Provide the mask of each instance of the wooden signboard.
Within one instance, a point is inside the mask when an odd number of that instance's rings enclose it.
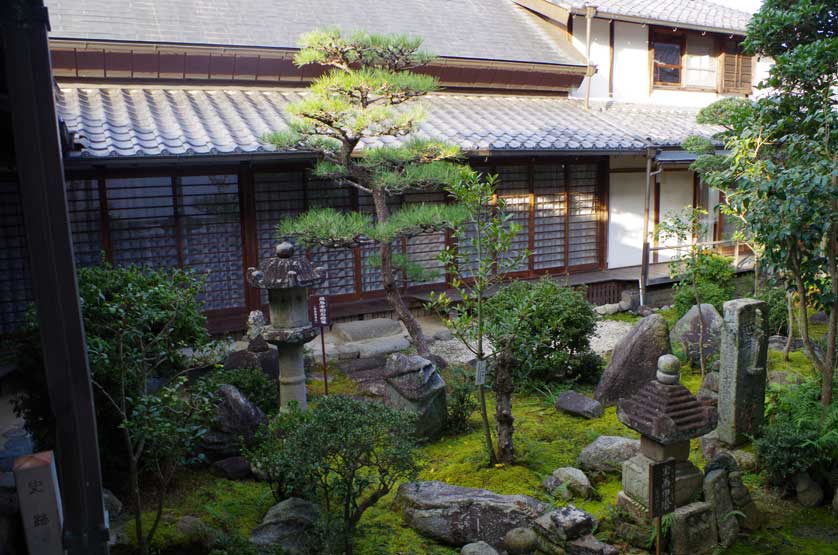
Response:
[[[649,516],[652,518],[660,517],[675,510],[675,460],[671,460],[652,464],[649,468]]]

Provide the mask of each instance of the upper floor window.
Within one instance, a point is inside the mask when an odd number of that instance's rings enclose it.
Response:
[[[715,55],[715,46],[713,37],[696,35],[688,35],[686,42],[687,47],[686,58],[685,85],[689,87],[703,87],[715,89],[717,85],[717,59]]]
[[[680,86],[682,82],[684,45],[683,35],[676,33],[668,33],[661,31],[655,31],[653,35],[653,80],[655,85],[668,86]]]

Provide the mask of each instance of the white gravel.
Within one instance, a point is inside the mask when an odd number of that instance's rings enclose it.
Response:
[[[591,344],[592,350],[598,354],[603,355],[613,350],[617,343],[632,329],[633,325],[627,322],[616,321],[612,320],[601,320],[597,322],[595,334],[591,339]]]

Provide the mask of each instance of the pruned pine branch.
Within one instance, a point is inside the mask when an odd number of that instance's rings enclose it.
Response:
[[[421,203],[408,206],[393,212],[387,220],[379,223],[372,229],[370,237],[377,242],[390,242],[398,238],[416,236],[424,233],[435,232],[455,227],[468,218],[469,214],[466,208],[458,204],[451,205],[429,204]]]
[[[353,66],[371,67],[399,71],[420,67],[431,62],[433,57],[419,50],[422,42],[420,38],[400,35],[379,35],[360,32],[344,37],[339,29],[326,29],[311,32],[302,36],[300,41],[301,49],[294,59],[296,65],[318,64],[338,68],[348,72]]]
[[[317,79],[309,90],[311,94],[325,98],[340,98],[351,101],[365,107],[375,103],[385,103],[389,105],[397,105],[438,89],[438,80],[434,77],[405,71],[397,72],[368,67],[349,71],[334,70]]]
[[[310,210],[293,219],[283,220],[277,227],[277,236],[279,240],[293,236],[297,242],[308,247],[321,246],[331,248],[350,248],[369,243],[370,233],[373,227],[372,220],[369,215],[356,212],[340,212],[330,208]]]

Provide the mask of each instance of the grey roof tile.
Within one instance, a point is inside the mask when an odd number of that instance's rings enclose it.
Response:
[[[318,28],[335,26],[350,31],[361,29],[381,33],[398,33],[421,36],[426,49],[439,56],[574,65],[585,65],[584,57],[560,37],[558,30],[552,33],[545,30],[537,16],[509,0],[316,0],[156,0],[126,2],[122,0],[46,0],[50,15],[53,38],[85,39],[236,46],[293,48],[297,46],[300,35]]]
[[[586,4],[596,6],[599,11],[606,15],[630,17],[702,28],[730,30],[739,33],[745,31],[752,16],[747,12],[705,0],[549,0],[553,3],[566,8],[580,10],[584,8]]]
[[[273,147],[260,141],[266,133],[286,128],[288,120],[283,107],[305,94],[299,91],[201,88],[117,87],[76,85],[62,85],[58,100],[59,114],[83,147],[81,155],[88,157],[116,156],[254,153],[272,151]],[[716,129],[695,124],[695,110],[620,104],[593,108],[590,112],[584,110],[580,102],[566,98],[505,95],[433,94],[422,100],[428,116],[418,131],[420,136],[454,142],[466,150],[587,151],[639,151],[645,148],[647,136],[661,146],[676,146],[690,134],[711,135]],[[392,144],[404,138],[383,137],[366,140],[365,147]]]

